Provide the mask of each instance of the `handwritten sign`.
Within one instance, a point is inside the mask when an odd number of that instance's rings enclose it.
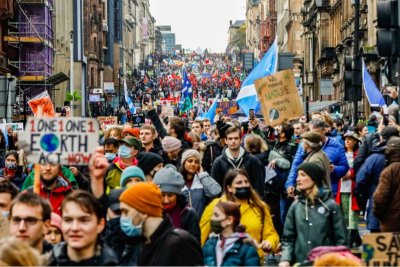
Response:
[[[6,125],[5,127],[4,124],[0,124],[0,128],[3,129],[3,128],[6,129],[6,126],[7,126],[11,127],[12,131],[15,133],[22,133],[24,130],[23,123],[6,123]]]
[[[105,116],[100,116],[96,118],[98,119],[96,120],[98,120],[100,124],[105,126],[105,130],[106,129],[111,125],[117,125],[118,123],[118,117],[114,116],[107,117]]]
[[[363,251],[362,258],[366,265],[367,266],[400,266],[400,233],[377,233],[375,234],[367,234],[363,236]]]
[[[20,143],[26,154],[29,163],[37,163],[41,164],[50,163],[56,163],[64,165],[87,165],[98,144],[98,139],[99,125],[96,119],[72,117],[70,118],[29,118],[26,127],[25,131],[21,134]]]
[[[264,117],[266,124],[273,126],[280,125],[283,121],[294,119],[300,116],[304,113],[303,107],[296,87],[294,76],[292,70],[284,70],[272,75],[256,80],[254,84],[260,101]]]
[[[162,114],[163,114],[167,117],[174,116],[174,108],[170,106],[164,106],[163,104],[162,109]]]

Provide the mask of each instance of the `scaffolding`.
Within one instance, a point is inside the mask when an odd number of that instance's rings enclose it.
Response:
[[[17,0],[17,12],[14,20],[8,22],[8,32],[4,39],[8,44],[10,55],[8,64],[18,78],[18,83],[17,83],[19,99],[23,101],[25,114],[28,109],[25,102],[46,89],[52,97],[51,90],[54,84],[48,81],[53,76],[54,50],[53,43],[54,39],[53,24],[53,0]]]

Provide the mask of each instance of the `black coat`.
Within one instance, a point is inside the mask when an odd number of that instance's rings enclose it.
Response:
[[[211,171],[213,164],[214,160],[216,159],[222,154],[223,148],[222,144],[218,141],[207,141],[206,143],[205,141],[206,149],[203,156],[202,163],[203,170],[207,172],[207,173],[211,173]]]
[[[241,168],[246,170],[249,174],[250,182],[252,186],[263,200],[264,198],[264,190],[265,170],[260,161],[255,157],[241,148],[243,154],[239,158],[234,161],[233,159],[229,159],[226,153],[226,147],[220,156],[215,160],[211,171],[211,175],[221,186],[223,189],[223,183],[225,174],[230,170],[235,169]]]
[[[79,262],[74,262],[69,259],[67,252],[67,244],[64,242],[60,243],[55,246],[54,247],[49,259],[48,266],[117,266],[118,261],[115,255],[112,250],[104,245],[97,251],[95,256],[89,259],[84,260]]]
[[[144,245],[138,262],[139,266],[203,266],[203,259],[202,250],[198,241],[185,230],[178,229],[174,229],[170,217],[166,216],[162,222],[150,238],[150,243]]]

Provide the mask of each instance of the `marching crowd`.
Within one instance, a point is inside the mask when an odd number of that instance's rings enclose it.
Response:
[[[361,266],[361,260],[352,254],[350,248],[358,248],[363,243],[358,230],[360,214],[365,214],[367,229],[373,232],[395,232],[400,230],[400,145],[399,126],[392,116],[373,114],[367,122],[352,126],[340,119],[332,119],[326,112],[314,112],[307,121],[305,115],[294,121],[287,121],[276,127],[262,127],[259,118],[251,116],[244,122],[219,114],[213,119],[192,119],[188,116],[163,117],[154,107],[153,100],[160,96],[145,98],[146,116],[152,122],[136,128],[128,122],[106,128],[103,124],[99,137],[99,146],[93,153],[89,166],[65,166],[52,162],[40,165],[40,192],[34,193],[34,171],[31,164],[27,164],[23,151],[18,150],[18,136],[9,127],[5,133],[0,131],[0,208],[3,223],[8,223],[0,242],[0,265],[8,266],[37,265],[60,266],[143,266],[147,265],[246,266],[268,265],[277,258],[281,267],[297,264],[322,266],[326,265]],[[228,74],[229,69],[222,77],[202,79],[195,93],[215,96],[218,86],[225,83],[225,88],[240,86],[237,76]],[[171,88],[174,80],[159,79],[159,88]],[[223,61],[214,60],[223,66]]]

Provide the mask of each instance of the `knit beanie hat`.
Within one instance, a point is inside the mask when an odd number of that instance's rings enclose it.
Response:
[[[185,182],[182,175],[178,172],[172,168],[167,167],[162,169],[155,174],[153,181],[153,183],[157,184],[160,188],[162,192],[171,193],[179,195],[181,195],[182,191],[181,191],[184,186]]]
[[[120,197],[120,201],[125,203],[135,209],[144,214],[154,217],[162,217],[163,206],[162,205],[162,197],[161,192],[157,185],[151,182],[144,182],[142,183],[138,183],[133,185],[125,190]]]
[[[149,152],[142,152],[137,156],[138,162],[138,167],[140,167],[144,173],[145,174],[149,174],[151,170],[153,170],[154,167],[161,163],[163,163],[163,158],[159,155],[155,153]]]
[[[183,165],[186,160],[191,157],[195,157],[200,161],[201,161],[201,157],[200,153],[196,150],[192,149],[187,149],[187,151],[186,149],[182,155],[181,164]]]
[[[321,187],[323,178],[325,175],[323,168],[318,164],[313,162],[305,162],[300,165],[297,170],[299,171],[300,170],[304,171],[314,182],[318,187]]]
[[[167,152],[171,152],[180,148],[181,148],[182,145],[180,140],[174,137],[168,136],[162,140],[162,146],[163,150]]]
[[[309,131],[304,133],[301,136],[301,138],[307,140],[309,142],[316,144],[320,144],[320,142],[322,142],[321,136],[317,133]]]
[[[133,136],[137,138],[141,137],[140,136],[140,130],[137,128],[130,128],[123,130],[122,134],[128,133]]]
[[[216,125],[220,138],[225,138],[225,133],[231,126],[231,125],[226,123],[222,121],[217,121]]]
[[[136,178],[140,178],[142,181],[146,181],[144,172],[138,167],[136,166],[131,166],[124,169],[121,175],[120,184],[121,187],[125,187],[125,186],[128,181],[128,179],[138,177]]]
[[[381,135],[385,141],[388,141],[391,137],[396,136],[398,137],[399,136],[399,132],[396,127],[391,126],[387,126],[381,131]]]
[[[62,220],[60,216],[57,214],[53,212],[51,214],[50,226],[53,226],[59,229],[60,231],[61,229],[61,224]]]

